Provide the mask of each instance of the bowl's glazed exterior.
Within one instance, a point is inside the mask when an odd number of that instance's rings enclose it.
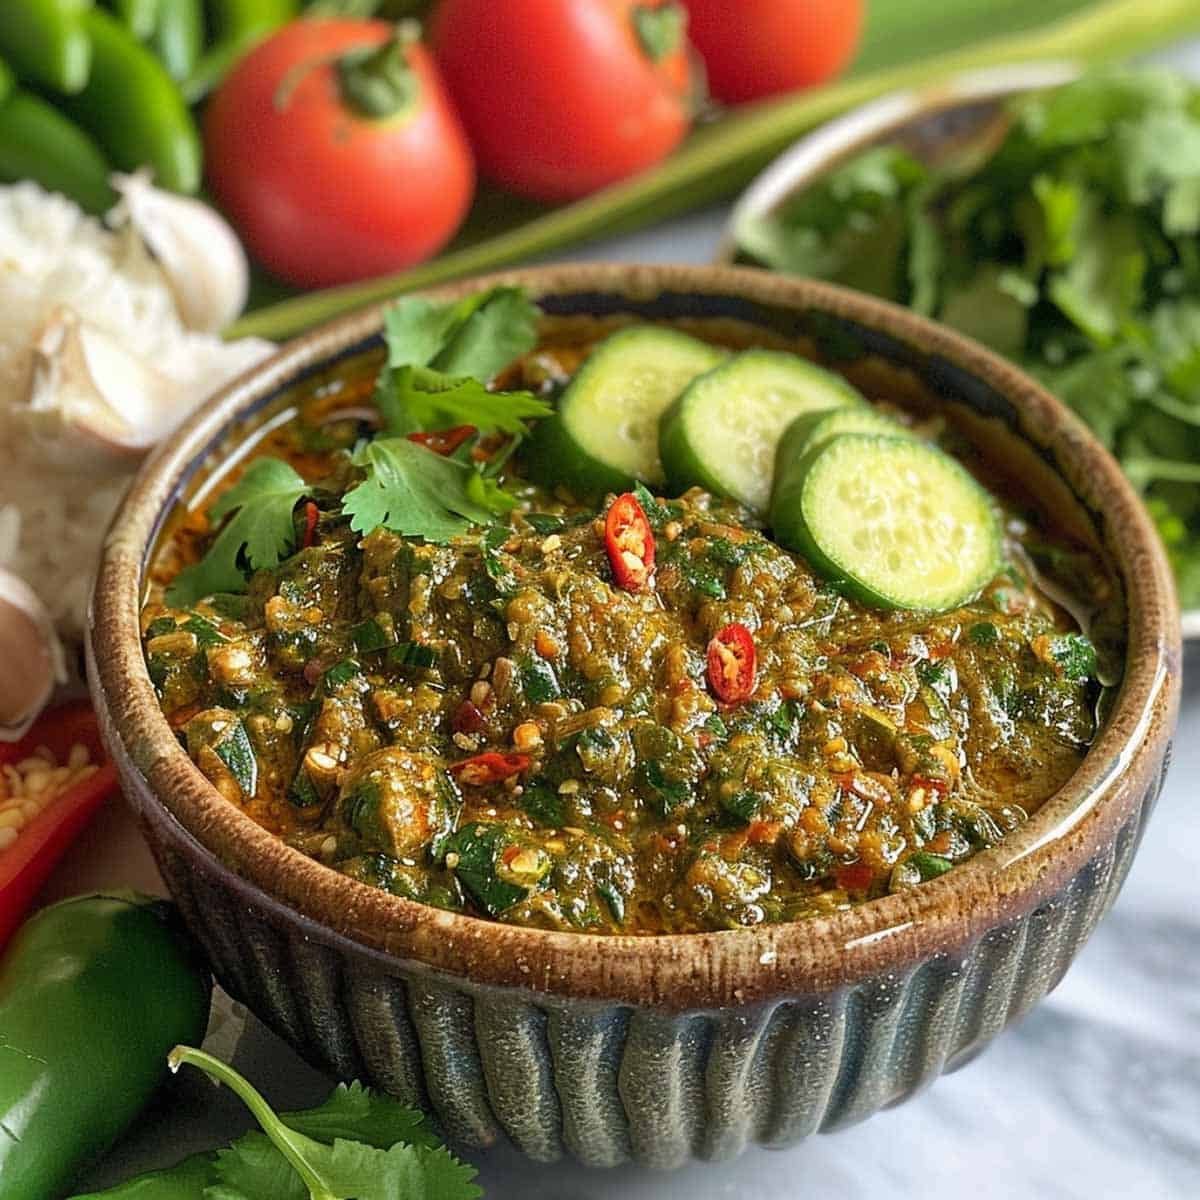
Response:
[[[630,313],[652,319],[732,318],[786,337],[857,346],[903,366],[949,403],[973,409],[1060,480],[1056,504],[1092,525],[1125,590],[1130,633],[1124,680],[1104,730],[1069,784],[1006,841],[926,885],[827,918],[727,932],[647,938],[601,937],[511,927],[421,906],[354,882],[291,850],[223,800],[192,765],[161,715],[142,659],[137,618],[147,558],[166,516],[206,457],[286,385],[378,334],[379,311],[367,312],[304,337],[221,393],[153,458],[136,482],[108,538],[96,587],[89,668],[106,737],[165,878],[224,986],[313,1061],[433,1109],[449,1135],[471,1147],[505,1136],[537,1160],[570,1154],[597,1166],[631,1159],[658,1167],[735,1155],[751,1141],[778,1147],[858,1120],[907,1096],[972,1055],[1052,988],[1117,895],[1161,785],[1180,694],[1178,617],[1169,571],[1150,523],[1113,462],[1075,419],[1026,377],[974,344],[902,310],[839,289],[732,268],[641,268],[590,266],[514,272],[552,315]]]

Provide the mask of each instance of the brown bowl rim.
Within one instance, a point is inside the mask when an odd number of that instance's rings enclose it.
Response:
[[[897,306],[837,287],[746,268],[585,264],[526,269],[461,282],[426,294],[453,297],[499,281],[525,286],[534,295],[614,295],[643,302],[663,293],[734,297],[777,309],[822,310],[887,334],[964,370],[1015,403],[1023,436],[1052,449],[1058,468],[1101,521],[1103,534],[1125,582],[1130,623],[1125,676],[1105,727],[1071,780],[1026,823],[1002,842],[928,884],[824,918],[720,932],[643,937],[591,935],[524,928],[439,910],[357,883],[290,848],[222,798],[182,750],[159,709],[143,658],[138,625],[144,554],[177,480],[244,406],[379,329],[382,304],[331,323],[287,343],[274,356],[228,385],[153,454],[134,481],[106,538],[94,592],[89,637],[93,699],[135,805],[156,802],[183,827],[208,862],[285,921],[298,913],[306,930],[327,931],[333,943],[349,942],[401,965],[419,963],[459,980],[675,1011],[726,1006],[831,990],[967,945],[989,930],[1046,902],[1095,856],[1138,809],[1161,765],[1178,707],[1180,646],[1178,612],[1169,568],[1150,519],[1115,462],[1075,417],[1024,373],[970,340]]]

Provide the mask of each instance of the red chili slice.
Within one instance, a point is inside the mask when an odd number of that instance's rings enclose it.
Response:
[[[655,563],[655,541],[647,516],[633,493],[624,493],[613,502],[606,517],[605,536],[606,549],[616,582],[622,589],[637,593],[647,588]]]
[[[723,626],[709,643],[707,650],[708,678],[713,691],[720,700],[729,704],[742,702],[754,693],[756,682],[756,648],[752,634],[743,624],[734,622]]]
[[[461,782],[470,786],[482,787],[499,782],[519,774],[528,769],[531,763],[530,756],[522,754],[505,754],[497,752],[485,752],[450,765],[449,770]]]
[[[314,543],[316,529],[319,517],[319,511],[317,505],[311,500],[305,503],[305,527],[302,539],[302,548],[310,548]]]
[[[437,454],[447,456],[454,453],[462,444],[477,432],[477,427],[470,425],[463,425],[446,430],[423,432],[415,432],[408,435],[408,440],[424,446]]]

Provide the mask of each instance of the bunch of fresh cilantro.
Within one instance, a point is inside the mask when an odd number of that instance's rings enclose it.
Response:
[[[499,286],[447,304],[414,297],[399,301],[386,313],[384,333],[388,356],[374,396],[383,423],[379,434],[359,444],[352,457],[361,479],[340,498],[340,509],[354,531],[365,535],[380,527],[405,535],[441,543],[510,512],[517,500],[498,483],[499,472],[528,431],[527,421],[550,415],[550,406],[526,391],[491,390],[488,382],[513,361],[536,345],[539,310],[521,289]],[[168,602],[181,608],[213,594],[244,591],[252,571],[272,568],[297,549],[299,538],[295,514],[300,501],[313,493],[313,487],[284,460],[266,457],[254,460],[235,484],[216,499],[208,515],[221,529],[202,560],[181,570],[167,591]],[[472,426],[473,434],[450,455],[439,454],[420,442],[420,433]],[[483,439],[503,439],[503,447],[479,459],[473,452]]]
[[[422,1114],[359,1084],[339,1085],[319,1108],[278,1115],[251,1083],[230,1067],[200,1050],[178,1046],[170,1058],[172,1070],[186,1063],[198,1068],[236,1092],[253,1114],[262,1129],[242,1135],[227,1148],[186,1159],[174,1167],[137,1178],[112,1189],[74,1200],[123,1200],[150,1196],[168,1200],[477,1200],[483,1194],[474,1181],[476,1169],[456,1159],[433,1134]]]
[[[873,148],[830,174],[767,219],[748,222],[738,233],[745,254],[776,269],[835,280],[900,302],[946,322],[1020,362],[1079,413],[1117,457],[1147,501],[1172,557],[1184,606],[1200,606],[1200,220],[1200,89],[1178,76],[1158,69],[1093,74],[1052,92],[1023,98],[1013,109],[1011,127],[995,152],[928,169],[899,147]]]

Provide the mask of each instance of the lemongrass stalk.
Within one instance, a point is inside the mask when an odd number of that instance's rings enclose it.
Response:
[[[226,331],[228,337],[256,336],[277,340],[358,308],[406,292],[534,258],[599,235],[622,232],[702,206],[733,193],[798,136],[839,113],[894,90],[929,84],[965,71],[1027,61],[1066,60],[1087,66],[1123,59],[1200,29],[1200,4],[1195,0],[1107,0],[1033,31],[995,38],[929,59],[854,77],[734,114],[698,134],[666,163],[640,176],[404,272],[289,299],[243,316]]]

